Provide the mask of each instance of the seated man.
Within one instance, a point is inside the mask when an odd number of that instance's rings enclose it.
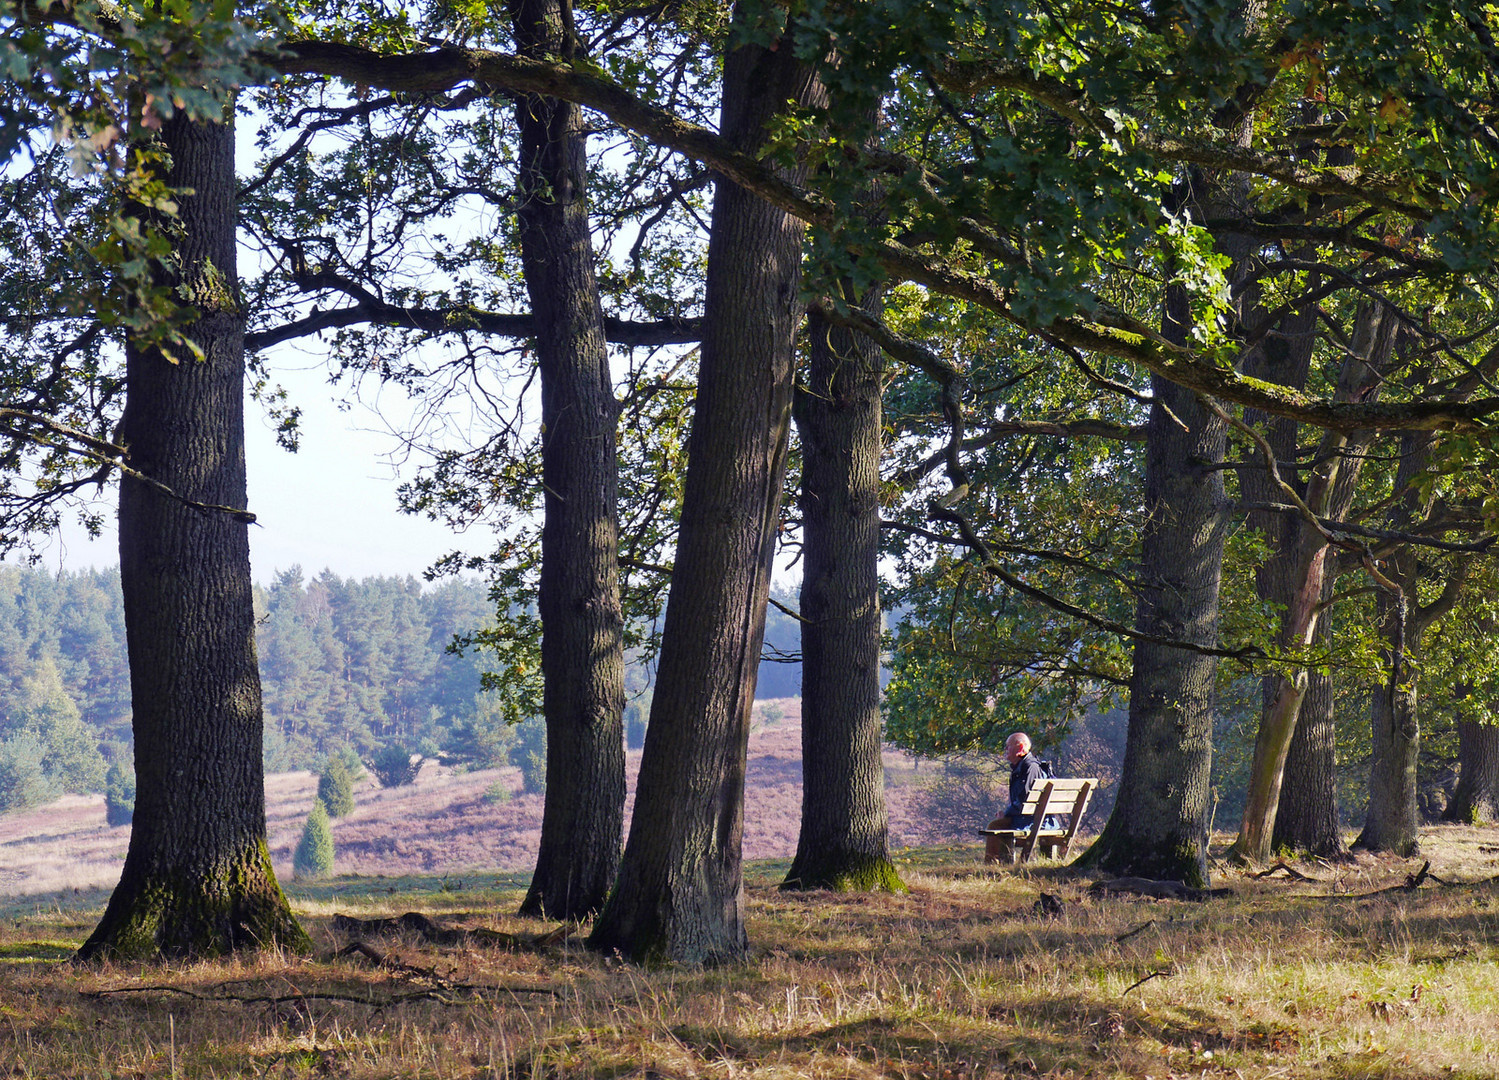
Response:
[[[1036,782],[1049,774],[1039,759],[1031,753],[1031,741],[1028,735],[1018,731],[1008,737],[1004,754],[1011,767],[1009,790],[1009,803],[995,827],[1023,830],[1031,827],[1034,816],[1022,814],[1021,810],[1032,787]],[[1048,813],[1042,827],[1056,828],[1059,824],[1056,818]]]

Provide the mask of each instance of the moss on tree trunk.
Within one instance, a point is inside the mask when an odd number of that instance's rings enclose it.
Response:
[[[139,961],[212,957],[273,946],[305,953],[312,945],[293,915],[272,870],[269,852],[262,842],[259,849],[208,873],[168,872],[148,873],[120,883],[112,896],[101,923],[77,953],[80,960]]]

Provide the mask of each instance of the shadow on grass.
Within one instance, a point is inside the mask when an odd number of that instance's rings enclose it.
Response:
[[[855,1060],[886,1075],[956,1078],[1067,1073],[1090,1075],[1100,1068],[1120,1065],[1120,1056],[1097,1042],[1086,1043],[1067,1033],[1035,1029],[1020,1031],[1009,1025],[986,1024],[961,1032],[933,1032],[928,1024],[904,1023],[886,1016],[839,1023],[803,1034],[748,1036],[735,1031],[689,1025],[674,1027],[671,1033],[682,1045],[709,1061],[764,1063],[782,1059],[790,1066],[816,1055]]]
[[[69,959],[77,949],[77,943],[53,941],[31,941],[0,944],[0,968],[12,965],[60,963]]]

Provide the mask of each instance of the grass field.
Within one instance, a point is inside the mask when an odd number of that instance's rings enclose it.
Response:
[[[1499,1072],[1499,873],[1494,832],[1446,826],[1424,834],[1433,878],[1413,890],[1398,888],[1420,864],[1366,858],[1349,864],[1295,864],[1310,881],[1252,877],[1219,867],[1215,880],[1233,893],[1201,903],[1099,895],[1061,868],[985,870],[974,847],[910,850],[900,856],[912,891],[905,896],[785,895],[774,889],[785,863],[754,863],[749,870],[751,961],[705,972],[643,970],[586,952],[577,937],[536,945],[529,940],[553,927],[514,918],[525,874],[345,879],[290,890],[317,946],[315,955],[151,968],[74,968],[65,961],[103,909],[103,890],[32,897],[0,908],[0,1075],[28,1077],[893,1077],[950,1080],[979,1077],[1494,1077]],[[488,939],[437,947],[403,935],[369,941],[371,952],[338,954],[349,939],[332,925],[337,912],[367,918],[420,910],[446,926],[499,930]],[[1033,910],[1042,891],[1062,898],[1061,914],[1045,918]]]

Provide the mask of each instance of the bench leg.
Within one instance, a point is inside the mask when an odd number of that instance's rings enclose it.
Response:
[[[1070,851],[1070,840],[1064,836],[1038,839],[1038,846],[1045,857],[1058,860],[1065,859]]]
[[[1012,864],[1015,860],[1014,846],[1012,840],[1006,837],[996,836],[985,836],[985,865],[1001,861]]]

